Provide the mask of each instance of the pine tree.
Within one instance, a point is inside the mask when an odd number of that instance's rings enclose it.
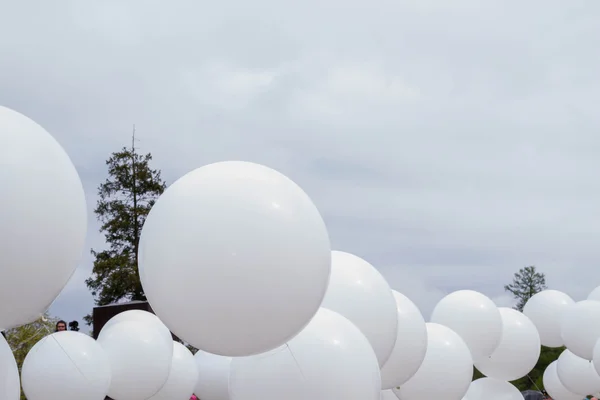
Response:
[[[514,275],[512,283],[504,286],[505,291],[510,292],[517,301],[515,309],[522,312],[525,305],[529,299],[539,292],[546,289],[545,275],[537,271],[535,266],[529,266],[519,270]]]
[[[109,177],[98,188],[99,199],[94,212],[101,223],[100,231],[104,234],[108,249],[97,251],[92,249],[91,253],[95,258],[92,276],[85,281],[94,296],[96,305],[107,305],[123,300],[146,300],[138,272],[138,245],[143,224],[151,208],[159,196],[164,192],[166,185],[162,179],[160,170],[150,168],[152,154],[141,155],[136,151],[134,135],[131,148],[124,148],[112,154],[106,162]],[[85,319],[90,326],[92,318],[89,314]]]

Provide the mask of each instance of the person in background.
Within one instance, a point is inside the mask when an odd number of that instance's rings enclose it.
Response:
[[[67,325],[65,321],[61,320],[56,323],[56,327],[55,332],[67,331]]]

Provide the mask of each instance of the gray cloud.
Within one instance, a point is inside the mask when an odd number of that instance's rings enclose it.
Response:
[[[448,5],[432,1],[306,1],[295,4],[264,0],[248,3],[231,0],[217,3],[106,0],[92,4],[71,0],[37,3],[37,13],[20,1],[4,5],[0,25],[0,103],[23,112],[45,126],[65,146],[81,174],[92,211],[96,185],[105,178],[104,161],[110,152],[129,143],[132,123],[137,124],[140,150],[151,151],[168,182],[203,164],[226,159],[242,159],[267,164],[290,176],[312,196],[327,221],[335,248],[360,254],[381,269],[392,285],[412,297],[427,314],[443,294],[463,287],[481,290],[503,305],[511,304],[501,289],[517,269],[533,263],[548,275],[548,284],[579,299],[600,282],[598,259],[600,186],[597,182],[600,148],[597,111],[600,62],[595,42],[600,33],[596,18],[600,5],[592,1],[569,4],[560,1],[506,2],[485,3],[463,0]],[[93,305],[83,283],[92,266],[88,255],[51,311],[67,319],[80,319]],[[87,248],[103,244],[92,214]]]

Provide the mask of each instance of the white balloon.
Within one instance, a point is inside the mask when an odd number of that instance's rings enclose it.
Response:
[[[151,397],[149,400],[189,400],[193,393],[198,377],[198,369],[195,362],[193,354],[182,344],[178,342],[173,342],[173,356],[169,376],[165,384],[161,388],[158,393]]]
[[[562,352],[557,361],[557,374],[560,381],[565,388],[570,392],[578,394],[582,396],[586,396],[600,391],[600,377],[596,371],[593,364],[589,361],[581,358],[577,356],[568,350]]]
[[[547,367],[544,373],[543,378],[543,384],[546,391],[551,397],[552,399],[559,400],[581,400],[581,395],[574,394],[566,389],[560,381],[557,372],[557,361],[554,361]]]
[[[347,318],[363,332],[371,344],[377,356],[381,368],[390,356],[397,338],[398,320],[397,305],[390,287],[384,277],[370,264],[361,258],[345,252],[333,251],[332,256],[331,276],[328,289],[322,304],[322,307],[335,311]]]
[[[0,329],[8,329],[34,321],[45,312],[67,283],[74,272],[81,258],[87,229],[87,206],[82,184],[78,174],[68,155],[56,140],[40,126],[22,114],[0,106],[0,186],[2,190],[2,201],[0,209],[0,264],[3,268],[0,285],[0,319]],[[18,307],[9,306],[16,298],[19,302]]]
[[[382,389],[390,389],[402,385],[416,373],[424,360],[427,348],[427,330],[425,320],[417,307],[412,301],[402,294],[396,291],[392,291],[395,298],[398,316],[398,326],[396,343],[390,357],[381,370]]]
[[[98,341],[105,350],[109,359],[112,375],[112,381],[108,396],[115,400],[145,400],[156,394],[167,381],[172,361],[173,347],[165,344],[163,335],[156,329],[154,324],[148,322],[125,320],[101,330]]]
[[[485,377],[484,378],[478,379],[472,382],[463,400],[523,400],[523,396],[519,390],[515,386],[508,382]]]
[[[194,356],[196,364],[198,368],[198,378],[194,392],[201,400],[229,400],[229,379],[231,364],[231,357],[222,356],[216,355],[199,350]]]
[[[470,290],[460,290],[447,295],[437,304],[432,313],[431,321],[448,327],[460,335],[468,346],[475,360],[490,356],[500,343],[502,332],[502,318],[496,304],[486,296],[478,292]]]
[[[2,335],[0,333],[0,400],[18,400],[20,397],[20,381],[18,368],[12,351],[10,347]]]
[[[593,365],[596,372],[600,375],[600,340],[599,339],[594,347],[592,364]]]
[[[593,360],[593,355],[594,347],[597,341],[600,337],[600,302],[591,300],[585,300],[576,303],[568,307],[563,314],[561,322],[561,335],[565,345],[571,352],[578,356],[587,360]]]
[[[561,327],[560,323],[564,312],[569,306],[575,303],[573,299],[565,293],[554,290],[544,290],[531,297],[524,307],[523,312],[535,325],[539,333],[542,345],[553,348],[562,347],[564,344],[561,335]]]
[[[129,321],[136,321],[145,322],[153,325],[153,329],[157,330],[162,336],[166,345],[172,347],[174,342],[172,334],[166,326],[157,316],[149,312],[142,310],[127,310],[112,317],[102,328],[102,330],[107,330],[113,325],[120,322],[128,320]]]
[[[466,393],[472,380],[473,370],[473,363],[471,354],[464,340],[456,333],[447,327],[433,323],[427,323],[428,345],[425,358],[421,366],[414,376],[398,389],[392,389],[398,398],[404,400],[440,399],[449,400],[461,400]]]
[[[153,207],[144,225],[140,243],[140,275],[146,295],[154,311],[179,338],[204,351],[225,356],[242,356],[260,353],[280,346],[302,330],[318,310],[327,288],[331,267],[331,252],[327,229],[315,205],[302,189],[282,174],[264,166],[246,162],[220,162],[197,169],[185,175],[168,188]]]
[[[597,287],[591,291],[587,298],[587,300],[600,301],[600,286]]]
[[[65,400],[79,400],[83,399],[96,400],[104,400],[108,393],[111,382],[111,371],[107,355],[102,347],[90,336],[78,332],[64,331],[52,334],[42,339],[33,346],[25,358],[22,368],[22,383],[23,391],[28,400],[60,399]]]
[[[503,332],[500,344],[491,356],[475,361],[476,368],[482,373],[488,377],[506,381],[513,381],[521,378],[527,375],[535,366],[539,358],[541,350],[540,338],[534,324],[524,315],[520,312],[510,308],[499,307],[503,322]]]
[[[230,387],[230,400],[329,400],[333,399],[356,400],[380,400],[381,382],[377,359],[366,337],[347,318],[322,307],[307,327],[286,345],[266,353],[254,356],[233,359],[231,364]]]
[[[381,390],[381,395],[380,400],[398,400],[398,398],[394,393],[392,390],[383,390],[382,392]]]

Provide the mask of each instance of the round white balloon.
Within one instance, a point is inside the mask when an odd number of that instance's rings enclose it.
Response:
[[[600,391],[600,377],[596,371],[593,364],[589,361],[581,358],[577,356],[568,350],[564,350],[561,354],[558,359],[556,364],[558,377],[563,386],[569,391],[583,396],[587,396]]]
[[[473,363],[470,351],[463,339],[456,333],[447,327],[433,323],[427,323],[428,343],[425,359],[416,374],[398,389],[393,389],[395,394],[402,400],[440,399],[449,400],[461,400],[466,393],[472,380],[473,370]]]
[[[189,400],[193,393],[198,377],[198,369],[192,353],[182,344],[178,342],[173,342],[173,353],[172,362],[168,378],[165,384],[160,388],[159,392],[148,400]]]
[[[557,361],[554,361],[547,367],[543,375],[543,384],[546,391],[553,399],[560,400],[581,400],[582,396],[571,392],[563,386],[559,379],[557,372]]]
[[[20,397],[20,380],[18,368],[12,351],[5,339],[3,335],[0,334],[0,400],[18,400]]]
[[[209,353],[199,350],[194,356],[199,375],[194,393],[202,400],[229,400],[229,379],[231,364],[231,357],[221,356]]]
[[[478,379],[472,382],[463,400],[523,400],[523,396],[519,390],[515,386],[508,382],[486,377],[484,378]]]
[[[499,307],[503,322],[503,332],[500,344],[490,357],[484,358],[476,361],[475,366],[482,373],[488,377],[506,381],[513,381],[521,378],[527,375],[535,366],[539,358],[541,350],[540,338],[534,324],[524,315],[520,312],[510,308]]]
[[[397,312],[398,316],[398,326],[396,343],[390,356],[381,371],[382,389],[390,389],[402,385],[416,373],[424,360],[427,348],[427,330],[425,321],[421,313],[417,307],[412,301],[402,294],[396,291],[392,291],[396,301]]]
[[[600,301],[600,286],[597,287],[591,291],[587,298],[587,300]]]
[[[437,304],[432,313],[431,321],[448,327],[460,335],[470,349],[474,360],[489,357],[498,346],[502,335],[502,318],[496,304],[486,296],[478,292],[470,290],[460,290],[447,295]]]
[[[561,335],[561,327],[560,323],[564,312],[569,306],[575,303],[573,299],[565,293],[555,290],[544,290],[531,297],[524,307],[523,312],[535,325],[539,333],[542,345],[553,348],[560,347],[564,345]]]
[[[397,338],[398,324],[398,315],[396,302],[390,287],[384,277],[370,264],[361,258],[345,252],[333,251],[332,256],[331,278],[322,306],[338,313],[347,318],[363,332],[371,344],[379,361],[379,365],[383,366],[390,356]]]
[[[2,277],[0,281],[0,304],[11,304],[18,298],[18,307],[4,307],[0,309],[0,329],[9,329],[35,320],[46,311],[67,283],[74,272],[81,258],[87,229],[87,207],[82,183],[76,170],[68,155],[56,140],[40,126],[25,116],[0,105],[0,186],[2,190],[2,206],[0,210],[0,264],[2,268]]]
[[[322,307],[307,327],[286,345],[266,353],[250,357],[234,358],[231,365],[230,387],[231,400],[327,400],[335,399],[354,400],[380,400],[381,384],[378,362],[371,346],[365,336],[345,317]]]
[[[162,336],[167,346],[173,346],[173,337],[171,333],[164,323],[155,315],[149,312],[142,310],[127,310],[112,317],[102,328],[102,330],[106,330],[115,324],[124,321],[138,321],[148,323],[154,327],[152,329],[158,330]]]
[[[600,340],[599,339],[594,347],[592,364],[593,365],[596,372],[600,375]]]
[[[561,322],[561,335],[565,345],[571,352],[578,356],[587,360],[593,360],[593,355],[594,347],[600,336],[600,302],[591,300],[585,300],[576,303],[570,306],[564,311]]]
[[[172,362],[173,344],[169,346],[165,344],[163,335],[156,328],[154,324],[146,322],[125,320],[108,327],[108,329],[102,329],[98,338],[98,342],[105,350],[109,359],[112,375],[112,380],[108,396],[116,400],[146,400],[156,394],[167,381]]]
[[[282,174],[264,166],[246,162],[220,162],[194,170],[173,183],[156,202],[145,222],[140,243],[140,275],[146,295],[155,313],[179,338],[204,351],[225,356],[244,356],[260,353],[280,346],[302,330],[318,310],[327,289],[331,267],[331,251],[327,229],[315,205],[302,189]]]
[[[108,393],[111,382],[111,371],[107,355],[102,347],[90,336],[78,332],[68,331],[54,333],[44,338],[34,345],[25,358],[22,368],[22,385],[24,393],[28,400],[60,399],[65,400],[79,400],[83,399],[96,400],[104,400]]]

